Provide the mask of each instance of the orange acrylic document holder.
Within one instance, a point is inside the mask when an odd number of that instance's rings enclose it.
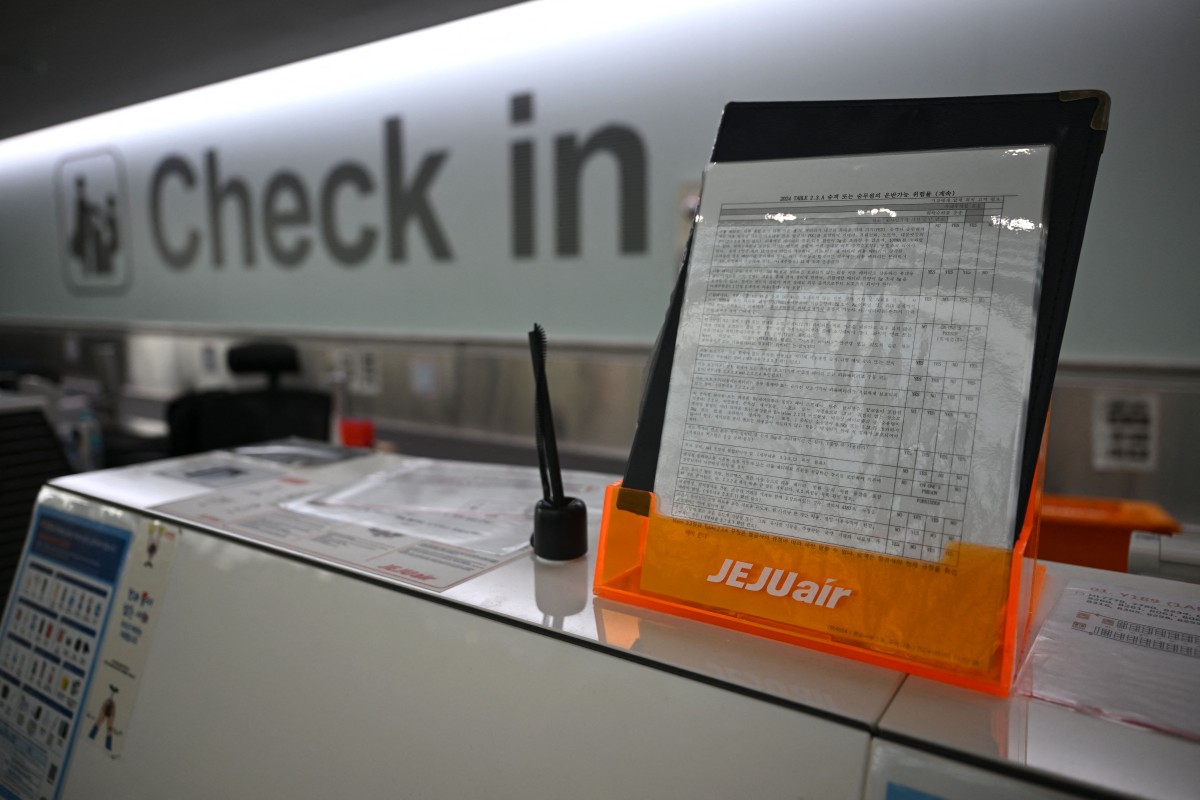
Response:
[[[1094,180],[1107,129],[1108,96],[1096,90],[1033,95],[806,102],[730,103],[722,116],[695,224],[647,375],[646,388],[623,482],[608,488],[594,586],[597,595],[749,632],[996,694],[1009,693],[1035,593],[1046,419]],[[662,516],[654,493],[668,428],[671,435],[664,475],[670,476],[694,407],[669,409],[672,393],[721,373],[732,382],[701,391],[738,395],[743,381],[760,381],[769,400],[732,404],[733,431],[806,436],[818,425],[840,444],[846,425],[833,429],[834,412],[794,412],[805,393],[779,387],[809,363],[792,354],[833,356],[880,353],[883,341],[817,328],[833,319],[854,325],[862,298],[890,298],[890,290],[840,282],[841,276],[892,258],[889,250],[833,247],[811,263],[820,271],[792,280],[793,271],[807,270],[809,252],[798,235],[763,234],[761,249],[749,226],[760,217],[791,231],[828,222],[833,203],[866,202],[857,212],[864,226],[879,213],[898,222],[910,219],[872,199],[912,199],[905,191],[825,193],[824,183],[882,156],[922,159],[918,175],[937,158],[982,148],[1010,155],[1049,152],[1044,175],[1029,173],[1028,196],[1045,195],[1036,220],[1019,218],[1040,231],[1036,287],[1024,301],[1013,294],[995,307],[1033,303],[1029,319],[1012,317],[1007,341],[1014,358],[1030,347],[1024,414],[1012,440],[997,438],[994,447],[1012,447],[1016,469],[995,469],[972,488],[990,504],[985,519],[1009,519],[1005,530],[937,532],[938,523],[896,526],[907,511],[892,519],[885,543],[826,526],[846,547]],[[813,517],[787,498],[781,530],[803,531]],[[784,195],[774,170],[810,159],[815,167],[786,172],[799,191],[823,194]],[[732,346],[721,367],[702,373],[696,352]],[[740,370],[764,346],[775,371]],[[931,291],[922,284],[920,303],[940,304],[960,288]],[[717,228],[724,224],[730,247],[717,277]],[[706,507],[710,518],[736,523],[753,515]],[[704,408],[697,411],[698,426],[726,419]],[[1015,396],[987,413],[1016,415]],[[742,490],[714,477],[727,498]],[[839,295],[850,298],[845,313],[832,311]],[[819,299],[793,306],[791,297],[808,293]],[[693,311],[711,301],[714,321]],[[836,505],[839,491],[820,495]],[[955,274],[961,259],[941,272]],[[1009,225],[1001,213],[990,224]]]
[[[1040,511],[1042,466],[1039,462],[1019,539],[1012,550],[960,542],[948,547],[940,562],[935,563],[667,517],[657,514],[655,494],[611,485],[606,494],[594,589],[600,596],[757,634],[1003,696],[1009,692],[1032,608],[1036,572],[1035,553]]]

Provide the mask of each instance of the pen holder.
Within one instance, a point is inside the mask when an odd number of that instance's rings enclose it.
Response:
[[[550,561],[565,561],[578,558],[586,554],[588,548],[587,535],[587,513],[585,504],[577,498],[564,498],[565,503],[558,507],[543,499],[536,503],[534,516],[534,527],[531,543],[536,556]]]

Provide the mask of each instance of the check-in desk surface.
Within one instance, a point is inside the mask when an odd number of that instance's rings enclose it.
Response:
[[[553,566],[525,554],[440,593],[348,574],[186,523],[121,755],[114,760],[95,747],[76,747],[63,795],[67,798],[306,797],[676,797],[883,798],[1087,795],[1098,791],[1152,797],[1195,797],[1200,745],[1020,698],[1002,699],[910,678],[894,671],[597,598],[590,592],[600,514],[590,509],[591,546],[586,560]],[[159,475],[162,463],[60,478],[52,484],[63,499],[74,495],[140,512],[209,490]],[[325,468],[349,479],[380,468],[379,455]],[[922,773],[960,769],[968,776],[918,791]]]
[[[547,565],[526,554],[440,593],[366,579],[280,554],[186,523],[122,753],[111,760],[97,747],[76,747],[64,797],[299,797],[735,797],[861,797],[872,730],[904,677],[898,673],[759,638],[595,599],[590,591],[600,510],[592,509],[589,558],[561,565]],[[74,476],[54,483],[61,489],[138,511],[207,491],[161,475],[162,464]],[[381,468],[378,456],[334,466],[348,479]]]

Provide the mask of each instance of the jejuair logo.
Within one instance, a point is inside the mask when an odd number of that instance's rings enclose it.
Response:
[[[56,179],[60,236],[65,280],[70,290],[85,293],[121,293],[127,289],[131,276],[131,262],[125,221],[127,204],[123,169],[115,153],[104,151],[69,157],[58,164]]]

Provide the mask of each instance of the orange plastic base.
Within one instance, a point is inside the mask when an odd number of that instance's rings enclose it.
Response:
[[[655,510],[655,495],[611,485],[606,495],[594,589],[601,596],[781,640],[1002,696],[1010,690],[1018,651],[1025,635],[1034,591],[1036,542],[1039,518],[1041,471],[1039,467],[1021,534],[1013,550],[963,543],[950,547],[938,564],[660,516]]]
[[[1180,524],[1156,504],[1142,501],[1066,496],[1047,495],[1043,498],[1038,556],[1041,559],[1121,572],[1127,571],[1130,537],[1133,530],[1172,535],[1180,530]]]

